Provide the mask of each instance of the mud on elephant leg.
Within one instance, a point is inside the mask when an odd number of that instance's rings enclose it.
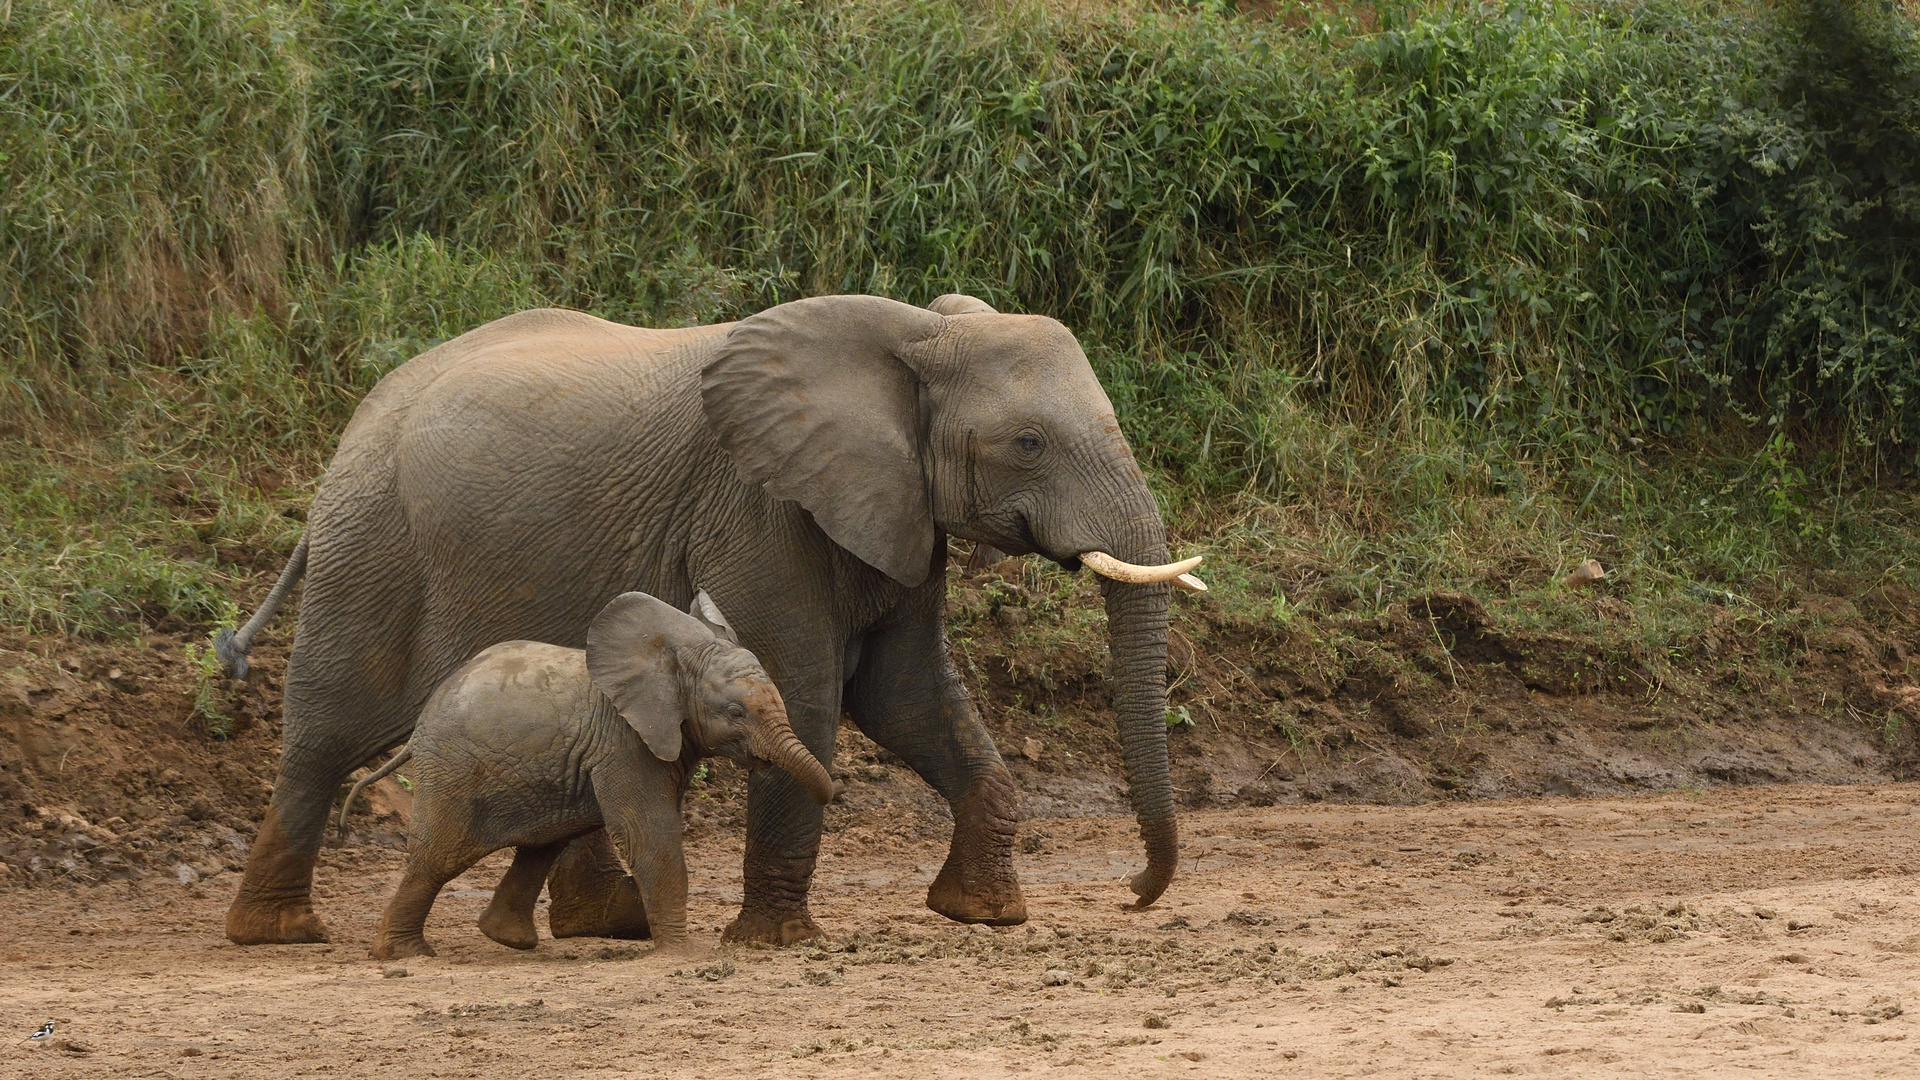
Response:
[[[514,949],[529,950],[537,947],[538,937],[533,914],[538,897],[550,870],[564,848],[563,843],[542,846],[518,848],[511,866],[496,887],[491,902],[478,921],[478,927],[486,936],[498,943]]]
[[[324,943],[330,939],[323,923],[312,909],[310,891],[317,850],[303,854],[296,850],[284,830],[277,807],[269,807],[250,851],[238,893],[226,916],[225,931],[229,940],[239,945]]]
[[[997,763],[994,768],[975,777],[963,797],[953,803],[954,829],[948,859],[928,891],[927,907],[958,922],[1014,926],[1027,921],[1027,910],[1011,857],[1020,796],[1006,767]]]
[[[604,828],[570,842],[559,857],[547,879],[550,900],[549,925],[553,938],[596,937],[636,940],[650,937],[648,920],[634,879],[622,868]]]

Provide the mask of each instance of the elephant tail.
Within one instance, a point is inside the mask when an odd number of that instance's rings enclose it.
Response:
[[[308,537],[303,533],[282,574],[263,603],[247,623],[236,631],[223,628],[215,637],[213,648],[228,679],[244,679],[248,670],[247,658],[253,639],[278,610],[306,569],[308,552]]]
[[[413,752],[410,744],[403,748],[377,770],[358,781],[353,787],[342,804],[338,819],[337,831],[344,836],[346,829],[346,819],[349,809],[364,788],[389,775],[412,757]]]

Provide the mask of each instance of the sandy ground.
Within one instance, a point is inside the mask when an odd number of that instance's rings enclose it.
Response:
[[[319,880],[334,945],[237,949],[218,933],[233,876],[185,887],[163,882],[0,892],[0,1022],[7,1026],[0,1077],[996,1076],[1019,1072],[1113,1076],[1920,1076],[1920,1039],[1903,1003],[1920,1003],[1920,785],[1769,788],[1595,800],[1551,799],[1398,808],[1306,805],[1189,814],[1181,873],[1167,899],[1148,912],[1123,911],[1124,879],[1139,859],[1125,820],[1037,821],[1019,856],[1033,921],[1002,930],[949,925],[920,903],[945,847],[853,827],[828,836],[814,896],[829,942],[780,950],[711,947],[738,900],[738,837],[695,843],[693,920],[709,947],[693,960],[652,956],[649,946],[599,940],[551,942],[520,955],[487,942],[472,926],[504,861],[499,856],[448,888],[428,929],[441,955],[385,966],[363,954],[400,857],[379,847],[329,849]],[[50,1046],[17,1041],[49,1017],[60,1025]]]

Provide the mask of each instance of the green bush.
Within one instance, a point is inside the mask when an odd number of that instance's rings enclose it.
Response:
[[[953,1],[820,4],[775,0],[665,4],[340,0],[324,5],[223,0],[14,0],[0,18],[0,410],[29,445],[50,422],[108,433],[138,453],[226,471],[256,505],[203,534],[213,546],[286,535],[262,499],[311,475],[356,398],[377,375],[410,354],[516,307],[553,302],[657,326],[726,319],[805,294],[866,290],[920,303],[952,289],[1063,319],[1081,335],[1143,457],[1176,501],[1237,491],[1270,501],[1353,502],[1355,536],[1410,529],[1466,556],[1473,515],[1498,503],[1516,530],[1602,515],[1605,533],[1654,533],[1631,558],[1694,560],[1681,574],[1736,576],[1760,562],[1857,541],[1820,500],[1853,482],[1910,471],[1920,430],[1915,226],[1920,214],[1920,45],[1909,13],[1871,0],[1378,4],[1368,24],[1309,5],[1270,20],[1125,7],[1093,14]],[[1655,483],[1640,454],[1694,446],[1731,462]],[[1741,536],[1721,510],[1731,502],[1753,501],[1774,531]]]

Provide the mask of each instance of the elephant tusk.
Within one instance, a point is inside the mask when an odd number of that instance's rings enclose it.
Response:
[[[1206,592],[1210,590],[1205,582],[1191,573],[1183,573],[1173,579],[1174,586],[1193,592]]]
[[[1083,564],[1097,574],[1117,581],[1139,584],[1164,582],[1179,579],[1204,561],[1202,556],[1196,556],[1176,562],[1157,566],[1146,566],[1124,562],[1102,551],[1087,551],[1079,556]]]

